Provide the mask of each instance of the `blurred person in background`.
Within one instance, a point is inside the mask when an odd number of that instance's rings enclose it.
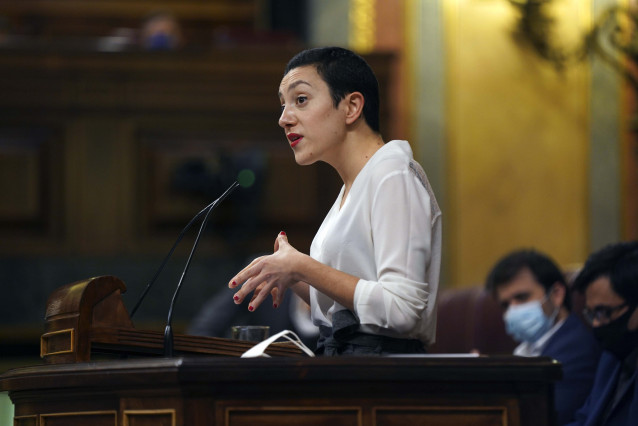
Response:
[[[585,316],[590,323],[594,334],[603,349],[592,390],[585,404],[576,414],[576,421],[569,424],[573,426],[630,425],[638,424],[638,383],[637,379],[638,343],[638,241],[612,244],[590,255],[583,268],[574,281],[574,289],[585,293]]]
[[[151,13],[145,18],[140,31],[140,43],[141,47],[147,50],[173,50],[181,47],[184,42],[180,23],[172,13],[165,11],[156,11]]]
[[[515,355],[526,356],[548,356],[562,363],[563,378],[555,384],[555,407],[558,425],[573,420],[575,411],[580,408],[588,396],[593,383],[596,368],[601,351],[595,337],[578,316],[570,312],[571,305],[570,292],[563,273],[547,255],[533,250],[519,250],[508,254],[498,261],[489,274],[486,283],[487,290],[491,292],[504,311],[503,317],[507,333],[521,344],[513,350]]]

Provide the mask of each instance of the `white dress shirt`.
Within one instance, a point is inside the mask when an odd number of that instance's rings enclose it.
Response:
[[[419,339],[427,345],[434,342],[436,326],[436,303],[441,257],[441,212],[423,170],[414,160],[408,141],[396,140],[387,143],[374,154],[357,176],[342,207],[343,188],[319,229],[311,245],[310,256],[333,268],[359,277],[354,296],[354,313],[361,323],[360,331],[407,339]],[[332,314],[346,308],[310,286],[311,316],[315,325],[331,326]]]

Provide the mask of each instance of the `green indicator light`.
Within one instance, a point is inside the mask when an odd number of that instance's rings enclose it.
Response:
[[[240,171],[238,175],[237,180],[240,186],[244,188],[248,188],[252,186],[254,184],[255,180],[255,175],[253,171],[249,169],[244,169]]]

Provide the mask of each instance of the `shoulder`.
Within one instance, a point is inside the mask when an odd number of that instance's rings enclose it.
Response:
[[[561,353],[571,353],[576,354],[580,353],[591,354],[593,357],[598,358],[600,351],[598,343],[591,332],[573,312],[567,318],[563,324],[550,339],[543,354],[554,356]]]
[[[617,357],[610,352],[606,351],[603,351],[600,357],[596,373],[598,380],[608,381],[613,379],[620,370],[621,363]]]
[[[382,198],[385,202],[404,203],[408,200],[418,200],[418,202],[408,202],[415,209],[429,208],[433,220],[439,217],[441,213],[433,191],[423,168],[414,160],[410,144],[403,140],[394,140],[387,143],[376,152],[365,167],[361,183],[365,189],[360,189],[374,202]]]
[[[419,168],[421,167],[414,161],[411,148],[407,141],[399,140],[394,140],[387,143],[376,152],[365,167],[363,173],[373,186],[378,186],[390,177],[395,177],[400,178],[395,180],[400,180],[401,177],[405,178],[411,174],[414,174],[414,170],[413,163]]]
[[[413,154],[409,143],[404,140],[393,140],[384,144],[374,155],[370,160],[370,165],[374,166],[374,168],[381,166],[388,167],[396,166],[397,167],[408,165],[410,161],[413,161]]]
[[[589,330],[577,315],[571,312],[566,319],[565,322],[561,328],[570,333],[570,334],[577,333],[585,333],[594,340],[594,337],[590,330]]]

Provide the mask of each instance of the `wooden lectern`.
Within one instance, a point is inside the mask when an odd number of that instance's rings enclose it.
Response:
[[[49,297],[46,315],[46,330],[42,337],[42,354],[46,365],[14,369],[0,375],[0,390],[7,391],[15,406],[14,426],[92,426],[325,425],[368,425],[541,426],[553,424],[553,382],[561,377],[561,365],[548,358],[492,357],[458,356],[305,358],[296,349],[284,344],[270,349],[270,358],[246,359],[237,357],[251,344],[234,340],[175,335],[175,350],[180,356],[172,358],[151,357],[162,352],[163,334],[134,329],[121,300],[125,285],[115,277],[101,277],[64,286]],[[91,355],[99,352],[141,355],[130,359],[103,361],[92,360]]]
[[[45,332],[41,338],[41,356],[47,364],[51,364],[90,361],[92,353],[107,353],[125,355],[162,355],[164,332],[141,330],[135,329],[120,295],[126,291],[126,286],[121,280],[113,276],[103,276],[66,285],[53,292],[47,302],[45,318]],[[174,338],[174,349],[176,353],[224,356],[239,356],[251,347],[253,343],[231,339],[176,334]],[[294,346],[287,344],[274,344],[268,351],[268,355],[285,356],[301,356],[302,352]]]

